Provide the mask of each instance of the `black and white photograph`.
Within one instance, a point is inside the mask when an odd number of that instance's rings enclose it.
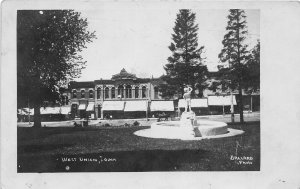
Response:
[[[280,106],[288,106],[282,95],[282,86],[276,87],[276,81],[280,79],[281,74],[273,72],[268,56],[262,53],[273,47],[268,45],[268,35],[266,35],[265,14],[260,6],[206,6],[185,2],[144,2],[82,1],[73,6],[64,2],[61,6],[48,7],[41,4],[30,8],[14,7],[15,29],[14,72],[9,76],[15,78],[14,91],[11,95],[14,100],[13,110],[15,119],[9,121],[15,132],[13,139],[16,145],[11,145],[15,152],[14,158],[15,173],[20,176],[28,173],[41,175],[72,174],[76,173],[86,175],[91,173],[102,174],[112,173],[125,174],[157,173],[170,174],[209,174],[246,174],[255,175],[262,174],[267,161],[276,162],[269,158],[266,162],[262,160],[266,149],[261,144],[266,143],[274,147],[272,152],[280,154],[281,149],[293,150],[277,143],[273,143],[271,137],[284,132],[294,133],[295,127],[287,119],[281,130],[267,121],[269,115],[280,111],[283,119],[286,114],[293,114]],[[281,185],[290,184],[284,178],[278,176],[275,181]],[[267,99],[269,94],[280,97],[272,103]],[[204,188],[214,188],[211,181],[207,181]],[[299,143],[299,138],[290,139],[293,146]],[[285,87],[287,94],[292,84],[287,83]],[[34,187],[46,188],[46,180],[43,185],[39,184]],[[275,123],[281,116],[273,114]],[[33,183],[27,182],[25,187],[32,188]],[[283,75],[289,72],[280,66]],[[281,158],[276,164],[284,163],[285,159]],[[300,165],[300,161],[294,161],[295,165]],[[267,86],[266,81],[274,84]],[[285,137],[280,140],[290,140]]]
[[[114,11],[100,11],[96,10],[17,10],[17,42],[18,138],[18,172],[76,172],[127,171],[131,172],[148,171],[260,171],[260,51],[259,10],[230,9],[226,10],[208,10],[186,9],[158,11],[154,10],[129,9]]]

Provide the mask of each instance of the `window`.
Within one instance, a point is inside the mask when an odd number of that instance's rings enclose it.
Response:
[[[127,85],[126,88],[126,98],[132,98],[132,87],[129,85]]]
[[[139,87],[137,85],[135,88],[135,98],[139,98]]]
[[[81,98],[85,98],[85,90],[81,90]]]
[[[158,99],[158,97],[159,91],[157,86],[155,86],[154,89],[154,99]]]
[[[106,100],[107,99],[109,98],[109,88],[107,86],[105,89],[105,96],[104,94]]]
[[[100,99],[101,95],[101,88],[99,88],[101,87],[97,88],[97,99]]]
[[[147,90],[145,86],[143,86],[142,89],[142,98],[146,98],[147,94],[146,95]]]
[[[119,97],[124,98],[124,87],[120,85],[118,88],[118,97],[121,96]]]
[[[89,98],[93,98],[93,90],[89,90]]]
[[[115,87],[112,87],[111,90],[111,98],[115,98]]]
[[[68,96],[64,95],[63,94],[61,98],[62,104],[63,105],[68,105]]]
[[[73,90],[72,95],[73,98],[77,98],[77,91],[75,90]]]
[[[65,105],[69,105],[69,101],[68,96],[65,96]]]

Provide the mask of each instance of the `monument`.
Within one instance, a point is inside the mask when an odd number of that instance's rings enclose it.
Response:
[[[180,118],[180,125],[183,126],[185,126],[181,127],[187,131],[184,131],[191,135],[195,136],[194,127],[197,123],[196,122],[196,117],[195,113],[191,110],[191,93],[193,89],[189,86],[186,86],[184,89],[184,93],[183,97],[185,101],[186,105],[185,106],[185,110],[182,114]]]
[[[228,128],[227,124],[223,122],[214,121],[206,120],[201,120],[197,119],[196,114],[192,111],[191,107],[191,93],[193,89],[189,86],[184,87],[184,93],[183,97],[186,103],[185,107],[185,111],[181,115],[179,121],[170,121],[158,122],[152,123],[150,129],[145,129],[137,131],[134,134],[139,136],[153,138],[179,139],[184,140],[200,140],[202,139],[226,137],[238,135],[244,133],[244,131],[235,129]]]

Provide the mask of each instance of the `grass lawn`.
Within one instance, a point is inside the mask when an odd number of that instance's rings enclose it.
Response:
[[[246,132],[242,135],[233,137],[213,139],[206,139],[198,141],[189,141],[145,138],[133,135],[135,131],[150,127],[111,127],[107,128],[103,127],[73,128],[68,127],[52,128],[18,128],[18,172],[80,172],[137,171],[260,171],[260,122],[248,122],[244,124],[237,123],[233,124],[228,123],[230,128],[241,129]]]

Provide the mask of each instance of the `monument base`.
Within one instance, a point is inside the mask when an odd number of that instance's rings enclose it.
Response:
[[[192,111],[188,112],[183,112],[180,119],[180,127],[184,133],[186,133],[188,135],[194,136],[195,138],[194,125],[196,125],[196,121],[197,122],[195,113]]]

